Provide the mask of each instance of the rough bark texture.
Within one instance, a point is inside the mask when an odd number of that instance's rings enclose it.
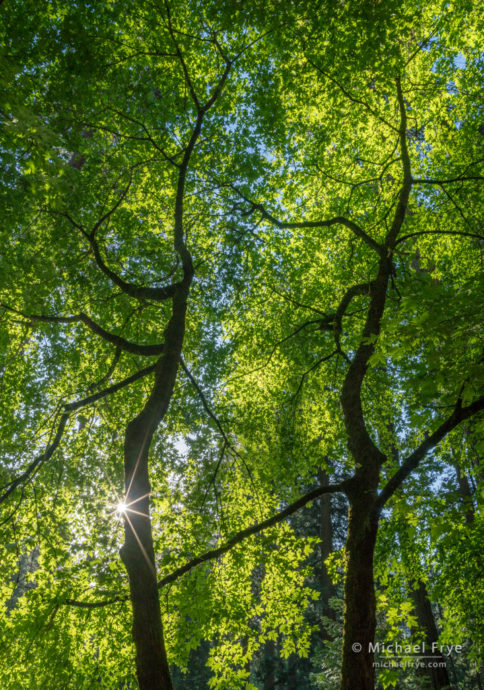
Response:
[[[138,683],[141,690],[172,690],[172,684],[164,644],[159,600],[154,569],[154,556],[150,522],[145,518],[132,516],[125,530],[125,543],[122,550],[122,558],[128,573],[133,614],[132,634],[136,649],[136,663]],[[143,504],[142,510],[148,510],[148,501],[139,502]],[[134,531],[138,536],[140,543],[136,539]]]

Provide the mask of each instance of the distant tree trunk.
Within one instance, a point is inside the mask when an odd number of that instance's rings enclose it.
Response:
[[[333,551],[333,534],[331,518],[331,498],[330,494],[323,494],[320,499],[320,523],[321,553],[321,590],[325,612],[328,616],[332,613],[327,602],[334,593],[334,588],[331,579],[328,574],[325,562],[328,557]],[[321,470],[319,474],[319,484],[323,487],[328,486],[329,482],[329,478],[326,472]]]
[[[273,640],[267,640],[264,646],[263,668],[264,690],[273,690],[276,686],[275,668],[276,654],[276,646]]]
[[[461,495],[466,513],[466,521],[468,524],[472,524],[474,520],[474,509],[472,496],[473,494],[467,477],[465,473],[463,473],[457,463],[454,465],[456,472],[460,495]]]
[[[295,654],[291,654],[287,661],[287,690],[298,690],[297,668],[298,664],[298,658]]]
[[[424,673],[429,677],[433,690],[443,690],[451,687],[450,681],[445,662],[446,661],[440,652],[432,653],[432,643],[437,642],[439,635],[425,583],[420,580],[417,586],[410,594],[414,603],[417,620],[419,625],[423,630],[425,634],[425,640],[428,654],[433,656],[435,661],[444,665],[438,668],[426,667]]]

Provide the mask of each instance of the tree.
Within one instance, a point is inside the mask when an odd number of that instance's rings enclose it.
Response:
[[[482,411],[482,322],[475,308],[482,286],[479,188],[482,158],[476,95],[480,55],[476,43],[477,8],[472,5],[451,15],[436,5],[373,3],[364,12],[335,2],[316,15],[309,5],[240,8],[236,3],[131,3],[92,8],[63,5],[38,11],[25,2],[4,13],[7,73],[17,89],[3,109],[7,174],[3,198],[6,265],[2,280],[4,371],[4,523],[16,548],[25,550],[33,520],[40,557],[26,618],[49,630],[60,609],[72,640],[72,620],[79,608],[99,617],[86,630],[83,678],[102,677],[102,683],[125,681],[102,644],[107,609],[124,601],[123,572],[111,562],[118,544],[112,517],[101,512],[107,502],[122,517],[125,539],[120,553],[129,579],[138,685],[142,688],[172,688],[164,640],[182,657],[178,628],[219,637],[220,683],[246,683],[250,656],[288,616],[287,635],[299,630],[302,652],[306,643],[300,613],[310,599],[303,562],[311,541],[296,537],[283,521],[316,498],[339,491],[348,501],[342,688],[374,687],[372,643],[376,627],[373,558],[380,520],[404,481],[419,474],[420,464],[452,431]],[[182,581],[163,629],[158,590],[190,573],[205,632],[188,622],[192,593]],[[244,621],[234,602],[254,602],[250,576],[256,566],[264,568],[257,621]],[[221,602],[211,583],[217,574],[229,595]],[[126,644],[121,617],[112,630],[122,650]],[[186,432],[190,457],[183,457],[177,437]],[[17,555],[14,548],[4,567],[14,570]],[[227,613],[213,624],[215,602]],[[317,486],[302,496],[299,487],[310,480]],[[268,530],[256,545],[248,538]],[[202,607],[210,591],[211,614]],[[331,481],[317,484],[322,469]],[[102,656],[102,673],[92,662]],[[54,582],[55,595],[44,598]]]

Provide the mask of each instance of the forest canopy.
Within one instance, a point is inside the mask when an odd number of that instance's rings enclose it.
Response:
[[[10,0],[0,4],[1,249],[0,254],[0,624],[2,688],[289,689],[481,688],[482,608],[482,517],[479,509],[484,443],[483,213],[482,20],[475,0],[346,2],[161,0],[90,2]],[[395,645],[416,647],[427,660],[418,670],[408,659]]]

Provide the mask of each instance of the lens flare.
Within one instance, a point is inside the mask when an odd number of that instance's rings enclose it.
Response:
[[[125,515],[128,509],[128,505],[125,501],[121,501],[117,504],[115,512],[118,517]]]

